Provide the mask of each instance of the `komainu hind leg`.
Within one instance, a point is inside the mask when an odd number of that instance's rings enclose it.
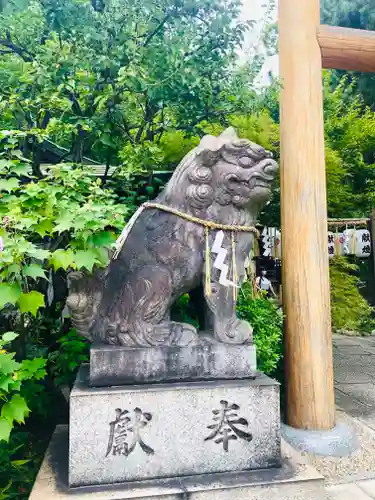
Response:
[[[172,273],[168,268],[160,266],[156,267],[144,266],[134,277],[133,283],[127,283],[125,292],[121,298],[127,310],[127,314],[123,314],[116,322],[119,326],[118,342],[123,345],[144,347],[157,346],[168,346],[172,345],[181,346],[194,345],[200,342],[196,328],[189,324],[169,320],[169,314],[173,292],[173,278]]]
[[[167,345],[182,346],[195,345],[199,343],[199,339],[196,328],[192,325],[182,322],[168,321],[170,322],[165,322],[155,325],[150,325],[148,328],[151,338],[152,345]]]
[[[122,330],[117,337],[117,342],[121,345],[132,347],[146,347],[169,346],[179,346],[198,345],[199,339],[196,328],[192,325],[186,323],[171,321],[164,321],[157,324],[139,322],[133,330]]]

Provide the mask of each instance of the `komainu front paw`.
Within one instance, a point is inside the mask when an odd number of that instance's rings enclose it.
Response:
[[[221,321],[215,322],[214,333],[215,337],[221,342],[229,344],[239,344],[252,343],[252,338],[253,329],[250,324],[246,321],[235,318],[234,320],[228,321],[221,320]]]
[[[196,345],[200,343],[200,340],[198,335],[197,330],[193,325],[185,323],[171,322],[172,338],[172,345],[176,345],[181,347],[191,345]]]

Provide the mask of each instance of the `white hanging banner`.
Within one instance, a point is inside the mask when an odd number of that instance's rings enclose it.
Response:
[[[334,257],[335,253],[335,234],[332,232],[328,232],[328,254],[330,258]]]
[[[354,255],[361,258],[370,256],[372,251],[371,240],[371,235],[369,231],[364,229],[360,230],[351,228],[345,230],[341,233],[328,231],[328,254],[330,258],[339,255],[343,256],[348,255]],[[282,255],[281,231],[276,228],[270,228],[264,227],[262,234],[263,252],[263,256],[267,257],[271,256],[276,259],[281,259]]]
[[[268,257],[271,255],[271,239],[269,235],[269,231],[267,227],[264,227],[262,234],[263,252],[263,256]]]
[[[371,255],[371,236],[369,231],[365,229],[361,229],[363,230],[356,230],[355,233],[355,238],[356,242],[355,249],[355,253],[356,257],[361,257],[359,258],[368,257]]]

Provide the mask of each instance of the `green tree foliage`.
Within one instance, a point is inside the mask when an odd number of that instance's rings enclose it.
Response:
[[[371,30],[375,30],[375,12],[373,2],[366,0],[321,0],[321,17],[322,23],[339,26],[357,29]],[[333,71],[336,83],[338,83],[343,75],[347,74],[349,79],[355,78],[355,89],[362,95],[366,104],[370,106],[374,111],[375,107],[375,76],[372,74],[353,72]]]
[[[375,203],[375,113],[365,105],[362,98],[356,91],[356,81],[351,81],[346,75],[336,84],[332,72],[326,72],[323,79],[324,89],[324,102],[326,173],[327,187],[328,216],[333,218],[368,217]],[[265,121],[258,118],[256,126],[252,125],[255,132],[263,125],[263,133],[258,136],[274,153],[278,159],[278,127],[274,124],[264,127]],[[261,221],[268,225],[280,225],[279,187],[277,186],[272,203],[266,209]],[[268,113],[268,117],[273,113],[273,106]],[[267,142],[265,135],[270,138]],[[251,122],[255,117],[250,117]]]
[[[356,92],[356,81],[349,83],[347,77],[343,77],[336,87],[332,88],[332,78],[331,73],[326,73],[324,80],[324,108],[326,151],[328,210],[329,217],[339,218],[352,217],[368,217],[375,202],[375,162],[374,158],[375,146],[375,113],[368,107],[364,106],[362,99]]]
[[[367,0],[321,0],[321,18],[322,22],[333,25],[358,29],[375,29],[375,13],[372,4]]]
[[[228,115],[241,109],[246,112],[252,105],[256,94],[243,83],[244,73],[234,67],[235,58],[249,24],[237,22],[240,5],[238,0],[221,1],[171,0],[136,2],[132,0],[88,1],[58,0],[34,1],[21,11],[6,9],[0,19],[0,41],[1,49],[0,69],[2,128],[28,130],[28,138],[23,148],[32,159],[35,174],[40,175],[41,142],[37,139],[49,138],[68,148],[74,161],[80,162],[87,152],[100,162],[125,165],[126,171],[158,166],[163,158],[160,144],[166,132],[176,130],[194,133],[202,120],[225,122]]]

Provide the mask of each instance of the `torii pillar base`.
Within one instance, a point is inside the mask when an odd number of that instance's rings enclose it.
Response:
[[[339,422],[333,429],[326,431],[313,431],[297,429],[286,425],[282,425],[282,436],[288,443],[299,451],[311,454],[332,457],[343,457],[348,455],[357,450],[359,446],[359,442],[352,428],[343,422]]]

